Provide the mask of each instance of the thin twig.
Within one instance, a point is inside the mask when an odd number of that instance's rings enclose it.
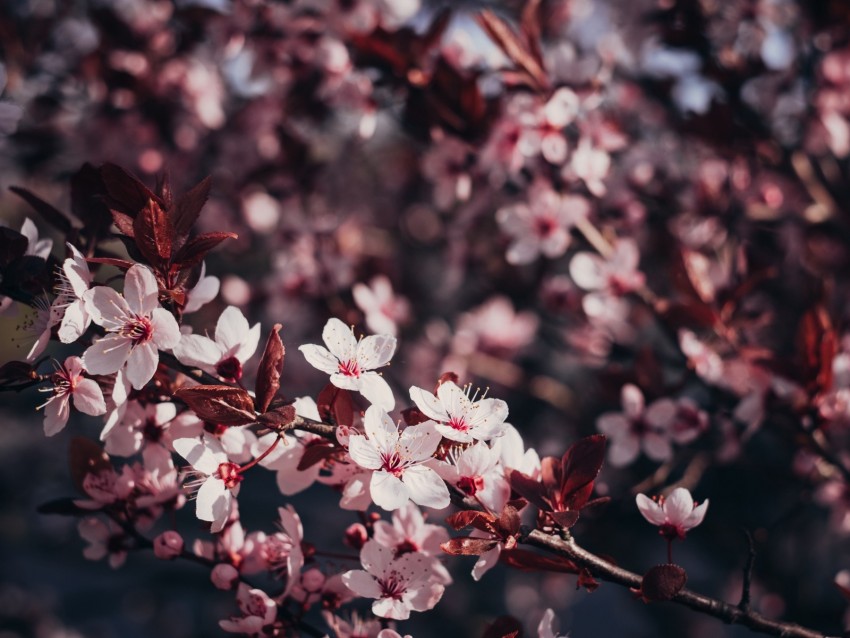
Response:
[[[746,536],[748,544],[748,553],[743,572],[743,581],[741,598],[737,608],[746,613],[750,612],[752,574],[755,558],[756,556],[753,537],[749,530],[744,527],[743,531]]]

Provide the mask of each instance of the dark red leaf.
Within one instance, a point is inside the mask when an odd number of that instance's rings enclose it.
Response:
[[[545,510],[551,509],[551,505],[546,498],[546,488],[542,483],[516,470],[512,470],[509,479],[512,490],[540,509]]]
[[[500,553],[499,561],[511,567],[525,571],[544,571],[575,574],[579,573],[579,569],[577,565],[571,561],[565,558],[556,556],[547,556],[535,553],[527,550],[514,548],[509,550],[505,549]]]
[[[110,210],[113,221],[121,234],[134,239],[135,235],[135,230],[133,220],[135,219],[128,215],[119,211],[114,210]]]
[[[687,575],[684,569],[674,564],[664,564],[653,567],[643,577],[640,590],[641,596],[645,602],[658,601],[665,601],[670,600],[683,589],[687,581]]]
[[[466,537],[458,537],[441,544],[441,549],[445,552],[452,555],[472,555],[479,556],[495,547],[500,543],[496,540]]]
[[[519,513],[515,508],[508,504],[509,505],[505,505],[499,517],[498,523],[501,530],[507,535],[515,535],[519,532],[521,521]]]
[[[320,393],[317,399],[318,410],[322,421],[331,423],[335,425],[345,425],[349,426],[353,425],[354,417],[354,407],[350,392],[336,387],[329,383]]]
[[[179,196],[171,211],[171,219],[177,237],[184,238],[188,236],[202,209],[208,198],[211,186],[211,178],[208,176],[188,191]]]
[[[457,385],[459,384],[459,376],[453,372],[449,371],[441,374],[438,380],[433,393],[436,395],[441,385],[449,381]]]
[[[133,262],[124,259],[105,257],[92,257],[85,260],[89,263],[94,263],[114,266],[121,269],[130,269],[134,264]]]
[[[181,266],[181,268],[188,268],[198,264],[206,257],[207,253],[213,249],[226,239],[236,239],[238,234],[230,232],[213,232],[197,236],[188,241],[179,251],[175,256],[173,261]]]
[[[425,415],[416,407],[411,407],[401,411],[402,418],[407,426],[417,425],[429,420],[429,418]]]
[[[72,226],[70,221],[63,213],[28,190],[20,187],[13,186],[8,189],[23,199],[35,210],[41,215],[43,219],[64,234],[69,234],[72,230]]]
[[[606,436],[598,434],[581,439],[569,447],[562,460],[562,473],[564,484],[560,487],[564,502],[567,502],[572,494],[593,483],[598,475],[605,457],[606,445]]]
[[[577,584],[577,588],[584,587],[588,592],[592,592],[599,587],[600,583],[595,579],[587,568],[580,569]]]
[[[261,413],[265,412],[274,397],[280,388],[280,378],[284,364],[285,350],[279,335],[282,324],[275,324],[268,338],[258,369],[255,391],[256,397],[256,410]]]
[[[557,512],[548,512],[548,514],[557,524],[566,529],[568,529],[576,523],[580,515],[579,511],[559,511]]]
[[[548,77],[541,63],[527,45],[504,20],[489,10],[483,10],[476,17],[477,21],[494,42],[500,47],[507,57],[528,74],[533,88],[544,89],[548,87]]]
[[[282,429],[294,422],[296,415],[295,408],[291,405],[285,405],[275,409],[264,413],[257,418],[258,422],[268,427],[275,429]]]
[[[478,529],[487,530],[495,530],[495,526],[496,518],[490,513],[474,510],[464,510],[454,513],[446,518],[446,523],[457,531],[469,526],[473,526]]]
[[[149,263],[156,266],[162,266],[169,263],[171,256],[174,231],[169,217],[158,203],[150,199],[135,218],[133,224],[135,242],[142,254]]]
[[[799,364],[798,377],[812,395],[816,395],[832,387],[832,379],[833,361],[838,349],[838,343],[832,322],[826,309],[822,304],[818,304],[803,315],[797,334],[797,343]]]
[[[210,385],[179,389],[173,396],[184,402],[203,420],[229,426],[244,425],[255,422],[257,418],[254,412],[253,400],[247,391],[240,388],[220,385]]]
[[[336,453],[338,448],[329,441],[319,441],[317,440],[306,447],[304,453],[297,466],[297,471],[304,471],[313,466],[326,460]]]
[[[10,361],[0,366],[0,379],[10,381],[29,381],[33,379],[34,370],[31,364],[23,361]]]
[[[522,638],[523,634],[523,629],[519,620],[509,616],[501,616],[488,626],[485,630],[481,638]]]
[[[91,164],[85,163],[78,171],[71,176],[70,185],[71,213],[83,223],[83,231],[89,235],[99,236],[107,231],[112,219],[109,208],[104,201],[106,190],[99,171]]]
[[[112,465],[108,456],[98,443],[84,437],[77,436],[72,439],[69,450],[69,467],[73,483],[80,492],[84,492],[83,484],[85,477],[89,474],[98,474],[104,471],[112,469]]]
[[[106,163],[100,167],[100,174],[109,197],[111,206],[110,207],[126,214],[133,218],[147,205],[148,201],[152,200],[162,207],[163,203],[158,196],[145,186],[140,180],[125,169],[112,163]]]

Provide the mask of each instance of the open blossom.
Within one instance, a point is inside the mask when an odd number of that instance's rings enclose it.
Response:
[[[277,616],[277,605],[266,593],[258,589],[253,589],[244,583],[240,583],[237,592],[237,600],[242,616],[232,617],[228,620],[220,620],[219,625],[225,631],[256,636],[264,635],[263,628],[274,623]]]
[[[186,293],[187,300],[183,310],[184,315],[198,310],[207,303],[213,300],[218,294],[220,287],[220,282],[218,278],[213,276],[206,276],[206,269],[205,262],[202,262],[200,276],[198,281],[192,289]]]
[[[140,451],[145,444],[162,445],[169,449],[172,438],[170,431],[170,426],[177,414],[176,404],[170,402],[142,405],[138,401],[131,400],[128,405],[123,417],[108,425],[101,432],[101,440],[105,442],[105,449],[110,455],[125,456],[131,456]]]
[[[46,260],[53,248],[53,240],[49,238],[39,238],[38,230],[36,224],[26,217],[19,232],[28,240],[28,244],[25,255],[39,257]]]
[[[538,181],[529,190],[529,201],[498,210],[497,219],[503,231],[512,237],[512,241],[506,255],[507,261],[512,264],[524,264],[531,263],[541,254],[549,258],[555,258],[564,254],[570,242],[570,229],[580,219],[587,216],[589,209],[588,201],[578,196],[565,196],[558,193],[546,182]]]
[[[579,252],[572,259],[569,266],[570,275],[578,286],[597,295],[609,295],[617,297],[641,288],[645,282],[645,275],[638,270],[640,255],[636,242],[631,239],[619,239],[614,245],[613,252],[606,258],[590,252]]]
[[[140,389],[154,376],[159,360],[158,349],[170,349],[180,341],[179,327],[173,316],[158,304],[158,286],[151,269],[136,264],[127,271],[123,296],[107,286],[97,286],[92,290],[88,308],[94,322],[105,328],[108,334],[88,348],[82,357],[86,368],[92,374],[112,374],[122,369],[126,365],[126,376],[134,388]]]
[[[449,540],[449,533],[444,527],[426,523],[424,517],[418,507],[412,503],[408,504],[392,513],[392,524],[386,521],[376,521],[374,525],[374,539],[382,545],[394,550],[396,557],[412,552],[418,552],[433,558],[432,571],[436,581],[448,585],[452,583],[452,578],[438,558],[444,554],[440,546]]]
[[[326,348],[315,344],[302,345],[298,348],[312,366],[330,375],[330,382],[337,387],[360,392],[371,403],[388,410],[394,409],[395,400],[389,385],[375,369],[387,365],[394,354],[397,343],[395,337],[388,335],[374,335],[363,338],[358,342],[351,329],[338,319],[332,317],[326,324],[322,335]]]
[[[632,384],[625,384],[621,391],[622,413],[605,413],[597,419],[597,430],[609,437],[610,444],[608,455],[611,464],[618,467],[627,465],[634,461],[642,449],[648,457],[656,461],[666,460],[672,452],[670,441],[671,435],[670,431],[677,414],[677,405],[671,399],[659,399],[646,408],[643,394],[638,387]]]
[[[508,415],[508,405],[500,399],[484,398],[477,401],[475,395],[471,398],[452,381],[446,381],[440,384],[436,395],[416,386],[410,388],[410,398],[424,415],[437,422],[436,429],[444,438],[463,443],[469,443],[475,440],[486,440],[500,436],[505,431],[504,422]]]
[[[407,619],[412,611],[425,611],[433,608],[443,595],[444,585],[430,581],[431,558],[418,553],[407,553],[395,559],[393,550],[385,547],[374,540],[370,540],[364,545],[360,555],[361,563],[366,570],[352,570],[343,574],[343,581],[348,588],[360,597],[376,599],[372,606],[372,612],[377,616],[402,620]]]
[[[501,511],[510,496],[510,488],[500,463],[500,450],[489,446],[485,443],[479,441],[456,456],[454,464],[443,463],[435,464],[434,468],[444,480],[455,486],[466,495],[474,498],[493,511]]]
[[[77,340],[91,324],[91,318],[87,306],[90,285],[93,277],[83,254],[68,242],[67,246],[72,255],[65,260],[59,273],[60,281],[59,290],[61,302],[64,306],[64,311],[58,332],[58,337],[62,343],[71,343]]]
[[[202,335],[191,334],[183,336],[173,350],[175,356],[183,363],[200,369],[230,381],[237,381],[242,378],[243,365],[256,351],[260,336],[260,324],[258,323],[251,327],[241,311],[234,306],[228,306],[221,314],[216,325],[215,340]]]
[[[700,506],[694,501],[689,491],[685,488],[678,487],[666,499],[662,496],[655,499],[651,499],[643,494],[637,494],[636,499],[637,506],[644,518],[652,524],[660,527],[659,533],[669,540],[677,539],[684,539],[687,531],[699,525],[704,519],[709,502],[707,498]]]
[[[449,505],[450,498],[447,487],[435,471],[425,465],[436,451],[441,439],[434,423],[429,421],[400,430],[385,411],[375,406],[370,406],[364,417],[365,435],[352,435],[349,440],[349,452],[353,460],[363,468],[374,470],[370,482],[371,497],[376,504],[386,510],[398,509],[411,500],[419,505],[441,509]]]
[[[358,283],[353,286],[352,291],[355,302],[365,315],[366,326],[374,332],[395,336],[398,331],[398,324],[406,322],[409,318],[410,312],[410,307],[407,300],[394,294],[390,281],[386,276],[380,275],[373,278],[368,286],[362,283]]]
[[[84,370],[81,358],[73,356],[67,358],[62,366],[58,366],[56,371],[52,376],[53,386],[50,390],[53,394],[43,406],[45,410],[44,431],[47,436],[53,436],[64,428],[70,415],[70,404],[72,399],[75,408],[84,413],[94,416],[102,415],[107,411],[102,391],[96,381],[83,377]]]
[[[233,498],[238,492],[242,477],[239,471],[239,466],[229,461],[226,451],[215,437],[205,432],[201,438],[184,438],[173,441],[174,450],[190,463],[198,477],[186,487],[197,487],[196,506],[196,515],[199,519],[213,523],[210,530],[214,533],[223,530],[231,511]]]
[[[78,525],[78,531],[80,535],[89,545],[83,551],[83,556],[89,560],[99,560],[107,556],[110,567],[116,569],[122,565],[126,559],[127,553],[126,535],[121,528],[110,520],[106,522],[94,517],[89,517],[80,521]]]

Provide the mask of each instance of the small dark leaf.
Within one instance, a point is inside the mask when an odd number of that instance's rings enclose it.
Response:
[[[520,528],[521,522],[519,514],[517,510],[508,504],[503,508],[498,521],[500,529],[507,535],[514,535],[518,533]]]
[[[329,441],[321,441],[317,440],[306,447],[304,453],[297,466],[297,471],[304,471],[313,466],[326,460],[336,453],[338,448]]]
[[[446,523],[456,531],[471,526],[475,526],[476,528],[495,529],[494,523],[496,522],[496,518],[491,514],[485,512],[474,510],[465,510],[454,513],[446,518]]]
[[[188,236],[202,209],[208,198],[211,186],[211,178],[208,176],[191,189],[180,196],[171,210],[171,219],[177,238],[184,238]]]
[[[441,544],[441,549],[445,552],[452,555],[473,555],[478,556],[492,549],[498,545],[498,541],[493,539],[486,539],[466,537],[458,537]]]
[[[31,364],[23,361],[10,361],[0,366],[0,379],[8,381],[31,381],[34,370]]]
[[[131,238],[135,238],[134,218],[133,218],[126,214],[115,210],[110,210],[114,224],[115,224],[121,234]]]
[[[74,484],[80,492],[85,492],[83,485],[85,477],[92,473],[97,474],[113,468],[108,456],[98,443],[84,437],[77,436],[72,439],[69,450],[69,464],[71,476]]]
[[[65,497],[53,500],[42,504],[37,507],[36,511],[41,514],[52,514],[68,516],[81,516],[90,515],[93,510],[89,509],[85,509],[80,507],[74,503],[74,499]]]
[[[548,87],[548,77],[540,62],[528,45],[519,38],[512,28],[505,21],[490,10],[484,10],[476,16],[479,24],[496,44],[500,47],[507,57],[528,74],[531,83],[534,88],[541,89]]]
[[[354,407],[350,392],[336,387],[331,384],[327,384],[320,393],[317,399],[318,410],[322,421],[338,425],[344,425],[349,426],[353,425],[354,417]]]
[[[578,511],[560,511],[558,512],[548,512],[549,516],[559,525],[567,530],[576,523],[580,515]]]
[[[229,426],[244,425],[255,422],[257,418],[254,412],[253,400],[246,390],[229,386],[211,385],[180,389],[173,395],[185,403],[203,420]]]
[[[521,623],[517,619],[510,616],[501,616],[488,626],[483,633],[482,638],[522,638],[523,634],[523,629]]]
[[[88,263],[94,263],[114,266],[118,268],[126,270],[132,267],[134,263],[130,261],[118,258],[102,257],[85,258]]]
[[[577,588],[584,587],[588,592],[592,592],[598,588],[600,584],[593,576],[587,568],[583,568],[579,571],[579,575],[577,583]]]
[[[512,490],[540,509],[545,511],[550,509],[551,505],[545,498],[545,486],[540,482],[516,470],[512,470],[509,479]]]
[[[281,324],[275,324],[269,336],[258,368],[256,386],[256,410],[261,413],[266,411],[273,398],[280,388],[280,378],[284,364],[285,350],[279,335]]]
[[[109,197],[111,205],[110,207],[126,214],[133,218],[147,205],[148,201],[152,200],[159,205],[164,205],[159,197],[149,189],[137,178],[124,168],[112,163],[106,163],[100,167],[100,174]]]
[[[135,218],[133,224],[135,242],[144,257],[151,265],[160,266],[167,264],[170,260],[171,256],[174,231],[168,216],[161,206],[151,198]]]
[[[606,439],[604,435],[598,434],[581,439],[569,447],[562,460],[563,471],[562,475],[564,482],[560,489],[564,502],[568,501],[572,494],[592,484],[598,475],[605,457]]]
[[[687,574],[683,568],[674,564],[664,564],[653,567],[643,577],[640,590],[641,595],[645,602],[671,600],[683,589],[687,581]]]
[[[417,425],[429,420],[429,418],[425,415],[416,407],[411,407],[401,411],[402,418],[407,426]]]
[[[206,257],[207,253],[213,249],[219,244],[227,239],[236,239],[238,234],[230,232],[211,232],[195,237],[187,242],[174,257],[174,262],[180,264],[181,268],[188,268],[198,264]]]
[[[281,429],[286,427],[293,423],[296,417],[296,413],[295,408],[291,405],[285,405],[266,412],[258,417],[257,421],[262,424],[273,429]]]
[[[519,549],[505,549],[500,553],[499,561],[511,567],[525,571],[544,571],[575,574],[579,573],[579,569],[577,565],[571,561],[562,557],[541,555],[527,550]]]
[[[13,186],[8,189],[23,199],[35,210],[40,214],[43,219],[64,234],[69,234],[72,230],[72,226],[70,221],[62,212],[24,188]]]

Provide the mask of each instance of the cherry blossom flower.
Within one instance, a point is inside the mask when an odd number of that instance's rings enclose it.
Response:
[[[707,498],[700,506],[694,501],[688,489],[680,487],[675,489],[666,499],[662,496],[653,500],[641,493],[636,496],[636,503],[641,513],[648,522],[660,527],[659,533],[669,540],[685,538],[686,532],[701,524],[705,516],[709,502]]]
[[[572,258],[569,268],[571,276],[578,286],[585,290],[607,295],[620,296],[641,288],[645,282],[645,277],[638,269],[640,254],[637,244],[634,240],[622,238],[615,242],[612,254],[607,258],[588,252],[579,252]]]
[[[443,210],[449,210],[457,202],[464,202],[469,199],[472,189],[471,161],[470,146],[454,137],[442,137],[427,151],[422,160],[422,172],[434,185],[434,201],[437,207]]]
[[[196,502],[196,515],[200,520],[212,522],[211,532],[216,533],[223,529],[230,515],[233,498],[238,494],[240,484],[243,478],[239,472],[239,466],[229,461],[226,453],[220,442],[206,431],[201,438],[190,438],[178,439],[173,442],[174,450],[192,465],[197,478],[186,485],[191,489],[197,489]]]
[[[410,388],[410,398],[424,415],[437,422],[436,429],[444,438],[463,443],[469,443],[475,440],[488,440],[502,435],[505,429],[504,422],[508,415],[508,408],[506,403],[500,399],[484,398],[476,401],[476,396],[469,397],[470,385],[466,393],[452,381],[446,381],[440,384],[436,396],[425,390],[416,386]]]
[[[364,545],[360,555],[361,563],[366,570],[352,570],[343,574],[343,581],[348,588],[358,596],[375,599],[371,611],[377,616],[402,620],[407,619],[412,611],[425,611],[433,608],[443,595],[444,585],[430,581],[431,558],[414,552],[395,558],[393,550],[383,546],[375,540],[370,540]]]
[[[421,511],[412,502],[393,512],[392,519],[392,524],[382,520],[374,522],[374,539],[382,545],[394,550],[396,558],[412,551],[417,552],[433,558],[432,572],[435,579],[445,585],[452,584],[452,579],[448,572],[439,559],[443,554],[440,544],[449,541],[449,535],[446,529],[440,526],[426,523]]]
[[[377,638],[382,631],[382,625],[380,620],[374,618],[368,619],[360,617],[356,612],[352,612],[349,622],[335,615],[329,611],[323,611],[323,615],[329,627],[334,631],[336,638]]]
[[[566,638],[566,634],[556,634],[553,629],[552,625],[556,618],[554,612],[551,608],[547,608],[544,613],[537,627],[538,638]]]
[[[266,593],[258,589],[253,589],[244,583],[240,583],[237,590],[237,600],[242,616],[232,617],[228,620],[222,620],[218,623],[224,631],[257,636],[264,635],[264,628],[273,624],[277,616],[277,605]]]
[[[390,281],[385,275],[380,275],[373,278],[368,286],[362,283],[355,284],[352,289],[354,301],[364,313],[367,327],[374,332],[396,336],[398,332],[398,325],[406,322],[410,315],[410,307],[407,300],[394,294]]]
[[[620,468],[633,462],[642,449],[646,455],[656,462],[666,460],[672,452],[670,442],[670,429],[677,412],[676,403],[669,399],[659,399],[646,408],[643,395],[639,388],[632,384],[625,384],[621,391],[622,413],[605,413],[597,419],[597,430],[609,437],[610,442],[608,454],[609,463]]]
[[[532,263],[541,254],[549,258],[555,258],[564,254],[570,242],[570,230],[578,220],[589,215],[589,205],[583,197],[571,195],[562,195],[554,191],[549,183],[539,179],[529,190],[529,202],[515,205],[500,209],[497,214],[497,219],[503,231],[512,237],[512,241],[505,256],[509,263],[516,265]]]
[[[28,245],[25,254],[31,256],[47,259],[51,252],[53,247],[53,240],[49,238],[39,238],[38,228],[29,218],[25,218],[20,230],[20,234],[24,236],[28,241]]]
[[[260,324],[258,323],[251,327],[241,311],[234,306],[228,306],[219,317],[216,327],[214,341],[206,336],[191,334],[182,336],[178,344],[174,346],[173,353],[184,364],[195,367],[230,381],[241,380],[244,364],[256,351],[260,336]]]
[[[90,545],[83,550],[83,556],[89,560],[99,560],[107,556],[110,567],[116,569],[122,565],[126,559],[127,551],[125,544],[126,535],[116,524],[111,521],[104,522],[98,518],[88,517],[80,521],[77,528],[80,535]]]
[[[170,402],[142,405],[136,401],[130,401],[122,418],[104,428],[101,433],[100,437],[105,443],[105,448],[108,453],[119,456],[131,456],[140,451],[145,443],[164,446],[168,450],[171,446],[170,425],[177,415],[177,409],[175,404]]]
[[[65,260],[59,274],[60,279],[59,288],[60,303],[64,306],[64,311],[58,332],[58,337],[62,343],[71,343],[77,340],[90,325],[91,319],[87,306],[87,300],[89,296],[89,289],[93,278],[85,258],[72,244],[68,243],[67,247],[72,256]]]
[[[611,164],[610,155],[604,150],[594,147],[591,141],[587,138],[582,138],[573,154],[568,167],[573,174],[584,182],[590,192],[597,197],[602,197],[606,194],[607,189],[603,180],[607,177]]]
[[[532,478],[538,479],[541,471],[541,462],[537,451],[533,448],[525,449],[525,445],[521,435],[513,425],[506,423],[503,435],[495,439],[491,448],[498,454],[500,463],[506,472],[515,469]]]
[[[541,154],[551,164],[560,165],[566,160],[568,149],[567,141],[563,133],[563,129],[573,122],[580,108],[580,102],[578,97],[570,88],[563,87],[554,92],[554,93],[541,110],[542,125],[540,146]]]
[[[205,262],[202,262],[200,276],[198,281],[192,289],[186,293],[187,300],[183,310],[184,314],[195,312],[206,304],[214,299],[218,294],[220,286],[220,282],[218,278],[213,276],[206,276],[206,269]]]
[[[453,458],[454,464],[436,463],[432,466],[444,480],[457,488],[466,495],[474,498],[491,510],[500,512],[510,497],[510,487],[505,477],[504,471],[500,464],[500,450],[489,447],[486,443],[478,442],[464,450]]]
[[[84,369],[82,361],[79,357],[72,356],[67,358],[62,366],[57,366],[56,372],[52,375],[53,387],[49,389],[53,394],[41,407],[45,408],[44,431],[46,436],[53,436],[64,428],[70,415],[70,404],[72,399],[75,408],[81,412],[94,416],[98,416],[106,413],[106,406],[101,388],[94,379],[88,379],[83,376]]]
[[[370,480],[370,491],[372,500],[385,510],[396,510],[411,500],[419,505],[441,509],[449,504],[450,498],[447,487],[437,473],[425,464],[437,450],[441,438],[434,423],[429,421],[400,430],[385,411],[374,405],[365,412],[364,423],[366,435],[352,435],[349,440],[349,452],[353,460],[363,468],[374,470]]]
[[[330,318],[325,326],[322,337],[327,348],[312,344],[303,345],[298,348],[312,366],[330,375],[330,382],[338,388],[359,391],[369,402],[388,410],[392,410],[396,402],[388,383],[374,370],[388,364],[395,351],[397,341],[392,335],[374,335],[363,338],[358,342],[354,336],[353,331],[337,318]]]
[[[128,270],[125,279],[124,296],[108,287],[99,285],[92,290],[88,309],[95,323],[105,328],[108,334],[87,349],[83,356],[84,365],[90,373],[103,375],[115,373],[126,366],[127,378],[135,389],[141,389],[154,376],[159,360],[158,349],[169,349],[177,345],[180,339],[179,327],[173,316],[158,304],[158,285],[152,272],[144,266],[136,265]]]

